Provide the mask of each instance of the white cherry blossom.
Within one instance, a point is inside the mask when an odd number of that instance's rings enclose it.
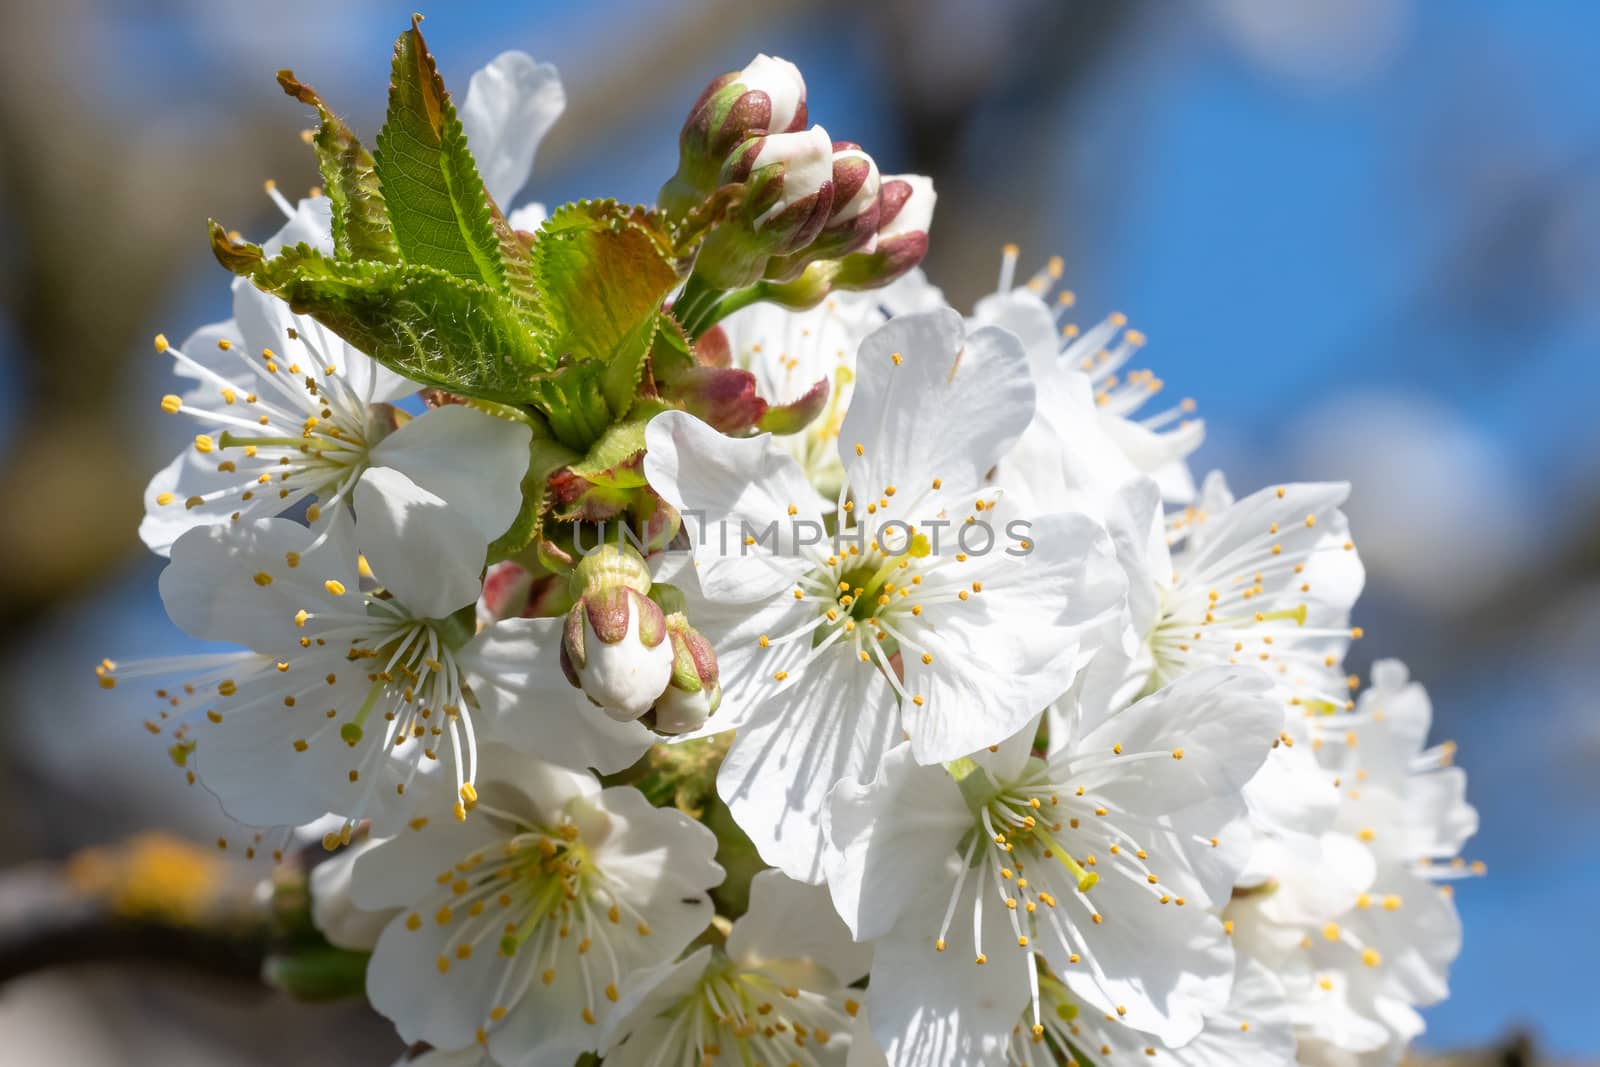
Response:
[[[1229,909],[1239,947],[1283,974],[1303,1048],[1314,1050],[1306,1062],[1336,1062],[1340,1056],[1360,1056],[1364,1062],[1394,1063],[1423,1026],[1415,1008],[1440,1001],[1447,993],[1447,970],[1460,949],[1461,931],[1446,882],[1482,873],[1482,866],[1459,859],[1458,852],[1477,827],[1477,813],[1464,799],[1465,777],[1452,763],[1453,745],[1424,748],[1432,717],[1428,697],[1397,661],[1379,661],[1353,712],[1319,712],[1308,722],[1321,767],[1339,790],[1338,813],[1317,861],[1286,854],[1273,864],[1275,879],[1237,899]]]
[[[675,957],[707,925],[713,912],[706,891],[722,881],[714,835],[679,812],[652,807],[633,787],[602,788],[591,775],[554,768],[495,744],[484,748],[477,804],[466,821],[430,820],[364,853],[354,864],[351,899],[365,910],[401,909],[380,935],[368,971],[368,994],[375,1008],[391,1019],[406,1042],[425,1041],[444,1050],[480,1046],[501,1063],[561,1063],[598,1047],[615,1012],[623,984],[644,969]]]
[[[829,538],[800,467],[767,438],[729,439],[682,412],[662,413],[648,426],[645,468],[653,488],[685,515],[705,608],[692,614],[718,653],[725,701],[705,731],[739,730],[719,777],[719,790],[766,860],[802,881],[819,879],[820,812],[831,785],[875,766],[904,733],[921,763],[950,759],[1012,735],[1070,685],[1084,655],[1078,636],[1117,606],[1123,590],[1105,533],[1082,515],[1020,516],[983,477],[1028,421],[1033,397],[1022,353],[1013,336],[993,328],[966,333],[958,315],[948,311],[896,317],[862,343],[855,393],[841,429],[840,456],[847,476],[838,500],[838,535]]]
[[[949,768],[917,766],[904,745],[889,754],[871,782],[842,782],[832,795],[826,873],[835,904],[858,939],[873,941],[875,954],[868,996],[873,1028],[892,1066],[995,1063],[1026,1006],[1034,1033],[1044,1033],[1036,954],[1079,1000],[1175,1047],[1190,1041],[1228,1000],[1235,960],[1221,921],[1207,909],[1224,904],[1248,853],[1248,835],[1238,834],[1242,788],[1267,757],[1280,715],[1265,695],[1267,680],[1249,668],[1219,668],[1190,675],[1067,740],[1048,761],[1031,755],[1031,731]]]
[[[679,962],[662,964],[633,976],[623,990],[606,1045],[605,1061],[613,1067],[739,1067],[751,1063],[787,1063],[800,1056],[815,1067],[844,1067],[851,1050],[853,1021],[860,1008],[860,994],[848,986],[868,972],[871,950],[854,942],[832,908],[825,889],[798,883],[770,869],[752,880],[749,910],[733,923],[723,950],[704,946]]]
[[[1040,393],[1039,413],[1021,445],[1023,454],[1046,463],[1046,471],[1061,462],[1064,488],[1080,488],[1079,479],[1114,485],[1133,472],[1155,478],[1168,502],[1188,503],[1195,489],[1185,460],[1204,440],[1204,423],[1189,417],[1196,405],[1188,399],[1154,414],[1138,415],[1147,401],[1162,391],[1164,383],[1150,370],[1123,370],[1147,341],[1142,332],[1128,328],[1128,317],[1116,311],[1085,330],[1068,319],[1076,297],[1071,291],[1055,291],[1063,266],[1057,256],[1020,286],[1015,284],[1019,249],[1010,244],[1005,248],[995,292],[979,302],[974,311],[975,322],[1001,325],[1015,332],[1027,346]],[[1099,461],[1091,467],[1086,451]]]
[[[255,825],[299,823],[331,811],[347,817],[347,830],[360,818],[407,815],[412,778],[437,771],[454,780],[462,805],[470,803],[478,733],[487,726],[497,737],[573,766],[625,767],[649,745],[642,726],[595,721],[574,711],[583,698],[561,677],[556,647],[536,647],[526,624],[547,620],[510,620],[475,633],[473,616],[486,542],[468,516],[389,469],[369,470],[355,488],[358,522],[341,513],[320,533],[281,518],[197,529],[181,538],[160,584],[172,619],[195,636],[245,645],[250,651],[102,669],[104,679],[155,674],[180,677],[164,721],[151,724],[197,742],[196,764],[201,779],[235,819]]]
[[[449,405],[413,418],[393,405],[419,386],[375,364],[312,319],[292,314],[286,304],[241,280],[234,283],[235,319],[199,330],[179,349],[158,336],[155,346],[198,383],[184,395],[169,394],[162,399],[162,411],[193,417],[205,430],[148,484],[141,536],[149,547],[165,556],[181,533],[200,525],[243,522],[279,515],[309,502],[307,513],[315,522],[322,511],[348,503],[350,492],[367,468],[390,467],[474,514],[490,539],[505,529],[516,515],[520,499],[503,491],[508,478],[514,484],[527,465],[528,427],[460,405]]]
[[[1049,1067],[1073,1060],[1075,1048],[1093,1057],[1096,1065],[1112,1067],[1146,1063],[1176,1067],[1280,1067],[1293,1061],[1297,1044],[1282,985],[1267,967],[1242,957],[1238,961],[1229,1002],[1224,1008],[1208,1014],[1201,1033],[1180,1047],[1168,1048],[1157,1038],[1127,1025],[1114,1014],[1099,1012],[1082,1004],[1061,981],[1049,975],[1040,975],[1041,1032],[1036,1035],[1027,1016],[1013,1031],[1007,1061],[1015,1067]]]

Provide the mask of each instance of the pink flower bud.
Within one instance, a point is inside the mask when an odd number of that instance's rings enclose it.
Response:
[[[577,601],[567,616],[561,648],[561,666],[569,682],[582,689],[589,699],[617,721],[633,721],[649,710],[667,686],[673,671],[674,655],[660,607],[647,596],[651,583],[645,563],[632,548],[607,545],[580,561],[571,578]]]
[[[709,84],[691,110],[680,135],[680,163],[674,177],[665,184],[658,199],[662,207],[676,215],[687,213],[715,190],[721,168],[734,149],[753,136],[793,132],[804,129],[806,122],[805,85],[798,69],[788,61],[761,54],[740,71],[723,75]]]
[[[724,184],[742,184],[743,193],[735,208],[706,236],[694,269],[708,285],[722,289],[743,288],[759,280],[770,257],[792,253],[809,245],[827,222],[833,207],[833,146],[824,129],[817,126],[805,131],[750,138],[730,156],[720,175]]]
[[[683,613],[674,612],[666,616],[666,625],[674,656],[671,681],[655,705],[655,727],[659,732],[667,734],[685,733],[699,728],[719,706],[722,694],[716,655],[709,642],[691,626]]]
[[[880,193],[878,229],[873,249],[849,254],[839,260],[839,269],[831,281],[834,289],[872,289],[890,284],[919,264],[927,253],[928,233],[936,200],[932,180],[920,174],[884,177]]]
[[[810,263],[820,260],[836,259],[856,251],[872,251],[880,226],[880,177],[875,162],[860,146],[850,142],[837,142],[833,147],[833,205],[828,219],[816,237],[808,246],[794,254],[770,261],[764,274],[770,279],[785,281],[797,278]]]

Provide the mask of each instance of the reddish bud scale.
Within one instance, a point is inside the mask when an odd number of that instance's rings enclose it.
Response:
[[[679,404],[687,411],[723,433],[736,434],[748,431],[756,427],[767,411],[767,402],[756,393],[756,377],[746,370],[729,367],[696,366],[680,372],[664,390],[666,398]]]
[[[762,56],[740,71],[727,73],[713,80],[697,99],[681,129],[679,169],[663,187],[658,199],[662,207],[674,214],[685,214],[715,190],[719,171],[732,152],[750,137],[774,133],[785,133],[805,129],[807,118],[803,84],[792,64]],[[784,100],[781,110],[774,104],[774,92]]]

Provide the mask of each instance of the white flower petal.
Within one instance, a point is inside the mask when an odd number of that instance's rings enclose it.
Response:
[[[643,467],[652,488],[682,513],[699,566],[698,579],[707,598],[746,602],[764,599],[788,587],[805,565],[794,557],[800,524],[821,540],[823,529],[813,493],[793,459],[774,445],[769,435],[740,439],[725,436],[687,413],[669,410],[655,417],[646,428],[647,451]]]
[[[1090,780],[1105,780],[1098,789],[1132,811],[1163,814],[1204,799],[1237,794],[1262,766],[1282,723],[1282,710],[1266,696],[1272,685],[1266,675],[1251,668],[1220,667],[1195,672],[1113,716],[1074,745],[1071,752],[1100,753],[1119,745],[1127,752],[1180,752],[1174,758],[1116,765],[1089,774]]]
[[[486,190],[498,206],[506,210],[527,181],[540,142],[564,110],[567,98],[557,70],[552,64],[537,62],[521,51],[505,51],[472,76],[458,114]]]
[[[806,971],[805,965],[824,969],[830,982],[839,986],[849,985],[867,974],[872,959],[872,947],[853,941],[850,931],[835,912],[827,890],[820,886],[801,884],[773,869],[759,872],[751,882],[748,911],[736,921],[725,945],[728,955],[743,966],[787,973]],[[821,983],[806,983],[814,989]]]
[[[718,791],[765,861],[802,882],[820,882],[823,845],[821,814],[834,783],[865,773],[878,766],[899,737],[891,689],[876,665],[860,663],[851,652],[837,646],[807,666],[803,681],[774,696],[761,715],[740,729],[718,775]]]
[[[937,477],[956,490],[976,487],[1026,427],[1034,411],[1034,388],[1028,372],[1027,355],[1013,334],[991,326],[967,334],[958,313],[946,310],[895,317],[861,342],[855,389],[839,436],[840,456],[858,492],[875,493],[890,485],[905,485],[919,491]]]
[[[509,619],[484,629],[458,653],[457,661],[468,678],[483,715],[485,735],[526,753],[568,767],[592,767],[603,774],[627,768],[649,749],[655,738],[640,722],[618,722],[590,702],[581,690],[568,683],[558,661],[563,619]]]
[[[1086,896],[1104,915],[1102,923],[1093,923],[1090,908],[1078,894],[1060,894],[1061,904],[1084,940],[1084,963],[1071,964],[1070,955],[1077,947],[1057,937],[1055,925],[1041,925],[1038,944],[1058,975],[1076,994],[1102,1012],[1116,1015],[1129,1025],[1156,1035],[1167,1045],[1182,1045],[1200,1032],[1206,1015],[1226,1004],[1232,981],[1235,955],[1219,919],[1199,906],[1164,903],[1143,882],[1108,866],[1101,870],[1101,881]]]
[[[381,840],[370,836],[320,862],[312,871],[309,878],[312,920],[317,928],[332,945],[356,951],[371,951],[383,929],[394,916],[391,909],[368,911],[356,906],[350,891],[354,864],[359,856],[380,844]]]
[[[358,588],[348,520],[335,515],[332,533],[313,549],[314,533],[305,527],[285,519],[265,519],[244,523],[195,528],[182,536],[172,546],[172,559],[160,577],[161,596],[170,619],[194,637],[240,644],[266,654],[280,654],[296,647],[302,632],[294,623],[298,611],[337,610],[338,600],[324,584],[331,579],[352,590]]]
[[[954,565],[977,592],[966,598],[929,606],[925,614],[927,629],[916,634],[932,660],[906,652],[904,670],[907,693],[923,696],[926,704],[906,709],[905,724],[920,763],[946,762],[1012,736],[1070,686],[1081,663],[1079,638],[1119,606],[1125,587],[1105,533],[1081,514],[1038,518],[1027,532],[1034,548],[1030,555],[1013,556],[999,546]]]
[[[909,908],[894,931],[876,945],[868,999],[873,1031],[891,1067],[981,1067],[1001,1062],[1012,1029],[1029,998],[1028,971],[1034,964],[1018,946],[1003,908],[991,901],[983,913],[984,966],[974,964],[977,951],[969,917],[953,924],[945,952],[936,951],[933,939],[945,901],[945,892],[925,894],[917,907]],[[972,916],[977,879],[969,879],[957,905],[958,916]]]
[[[488,541],[500,536],[517,516],[522,500],[520,483],[529,463],[530,428],[522,424],[486,414],[466,405],[452,404],[424,413],[381,441],[371,452],[369,461],[373,467],[391,467],[406,475],[415,484],[446,501],[451,509],[470,520]]]
[[[354,491],[357,514],[356,538],[375,575],[416,618],[445,618],[459,608],[475,602],[481,589],[480,577],[489,539],[463,515],[438,496],[412,482],[406,475],[388,468],[372,468],[363,474]]]
[[[956,786],[944,768],[917,765],[907,745],[899,745],[884,758],[874,779],[865,783],[852,779],[841,781],[830,796],[827,825],[829,844],[824,863],[828,886],[838,914],[858,940],[868,941],[885,935],[897,921],[907,903],[944,875],[947,859],[974,821]]]
[[[172,544],[184,533],[195,527],[222,523],[242,507],[237,494],[196,502],[192,507],[188,502],[193,498],[220,492],[239,484],[239,475],[218,471],[216,456],[187,447],[149,481],[144,493],[145,515],[138,530],[141,540],[157,555],[170,556]]]

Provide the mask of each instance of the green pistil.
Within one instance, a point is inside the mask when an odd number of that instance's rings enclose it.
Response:
[[[559,913],[568,897],[569,881],[577,881],[581,875],[563,869],[567,864],[581,870],[581,857],[574,859],[576,845],[553,838],[556,842],[556,851],[547,855],[536,848],[529,862],[512,878],[513,882],[525,879],[537,880],[539,887],[527,915],[519,924],[515,932],[502,935],[499,944],[500,953],[512,957],[541,924]]]
[[[372,685],[357,714],[353,719],[342,724],[340,728],[340,737],[348,745],[353,747],[361,741],[364,735],[364,724],[376,703],[378,697],[388,683],[380,677]]]
[[[1052,975],[1041,973],[1039,979],[1041,999],[1054,1002],[1054,1014],[1064,1022],[1071,1022],[1077,1018],[1080,1010],[1065,985]]]
[[[226,431],[221,434],[218,444],[220,448],[257,446],[298,448],[306,451],[322,451],[315,445],[315,438],[309,434],[303,437],[241,436]]]
[[[1054,856],[1076,881],[1078,892],[1086,892],[1098,882],[1098,873],[1088,871],[1071,856],[1069,852],[1059,844],[1042,824],[1037,822],[1031,831],[1046,848],[1047,853]]]

